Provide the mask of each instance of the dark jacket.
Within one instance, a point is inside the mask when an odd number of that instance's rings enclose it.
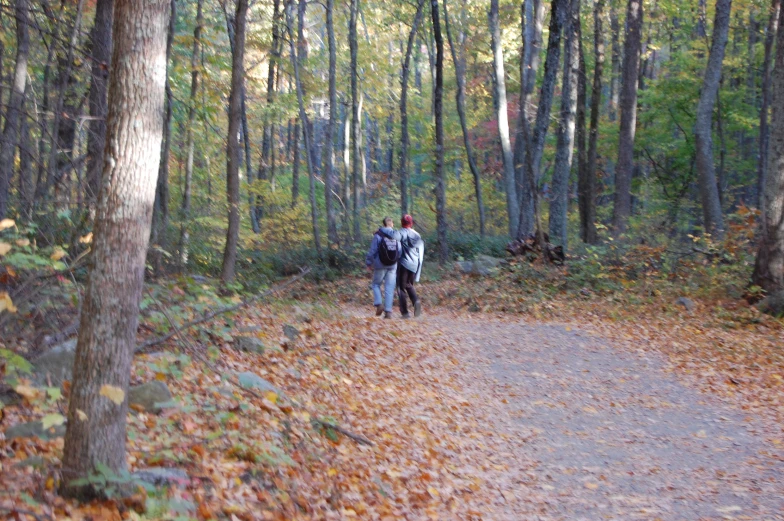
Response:
[[[377,231],[373,236],[370,247],[367,253],[365,262],[366,266],[371,267],[376,270],[381,269],[396,269],[396,265],[389,266],[385,265],[380,261],[378,252],[379,244],[382,239],[381,235]],[[379,229],[388,235],[391,238],[400,241],[401,237],[401,233],[391,228],[383,227]]]

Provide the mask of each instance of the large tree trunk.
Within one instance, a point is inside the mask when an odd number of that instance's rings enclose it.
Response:
[[[555,162],[552,180],[552,192],[549,216],[549,232],[551,242],[555,245],[561,245],[565,252],[567,244],[567,220],[569,184],[574,148],[575,120],[577,104],[579,64],[579,41],[578,27],[580,22],[579,13],[579,0],[571,0],[569,18],[565,30],[563,82],[562,90],[560,119],[557,131],[557,140]]]
[[[613,213],[613,222],[616,235],[625,232],[631,212],[631,183],[634,165],[633,160],[637,107],[638,76],[641,46],[641,35],[643,16],[643,7],[642,0],[628,0],[620,99],[620,126],[618,160],[615,171],[615,195]]]
[[[762,219],[762,238],[757,256],[752,281],[769,293],[784,291],[784,31],[778,31],[776,48],[775,67],[772,74],[772,111],[769,161],[765,186]],[[784,10],[779,10],[779,26],[781,26]]]
[[[268,111],[273,105],[275,98],[275,92],[281,52],[280,47],[280,25],[281,21],[280,0],[273,0],[272,40],[270,57],[268,67],[266,100]],[[274,134],[274,124],[272,120],[272,116],[268,114],[265,118],[262,139],[262,146],[260,162],[257,176],[258,180],[269,180],[271,176]],[[263,201],[259,195],[254,210],[256,219],[261,219],[264,215]]]
[[[68,425],[63,453],[63,473],[62,492],[70,496],[82,496],[100,493],[89,486],[72,485],[75,479],[86,478],[100,463],[115,472],[125,470],[126,417],[128,413],[127,393],[138,322],[138,315],[144,280],[145,258],[149,238],[161,142],[164,97],[166,32],[169,0],[117,0],[113,31],[115,43],[113,52],[108,101],[107,135],[102,183],[97,205],[89,275],[84,294],[68,413]]]
[[[336,246],[340,243],[337,228],[337,219],[334,204],[334,192],[336,185],[334,171],[334,135],[337,118],[336,61],[336,44],[333,18],[334,0],[326,0],[326,21],[328,37],[329,58],[328,85],[329,109],[329,118],[327,124],[324,141],[325,145],[324,173],[325,191],[325,207],[327,222],[327,233],[329,246]]]
[[[349,38],[350,56],[350,76],[352,113],[351,118],[351,137],[352,173],[351,178],[353,199],[352,204],[352,210],[353,238],[356,243],[360,240],[359,204],[360,194],[360,162],[361,158],[360,147],[360,106],[358,80],[358,47],[357,36],[358,0],[350,0]]]
[[[20,124],[19,149],[20,156],[19,189],[20,210],[25,219],[32,219],[33,213],[34,190],[33,173],[33,163],[36,159],[33,152],[30,122],[26,108],[30,102],[30,88],[28,84],[25,97],[25,103],[23,106],[23,113]]]
[[[768,25],[766,32],[764,47],[764,57],[762,75],[759,138],[758,170],[757,177],[757,197],[758,205],[761,210],[764,200],[763,194],[766,184],[765,180],[768,163],[768,141],[769,137],[768,114],[770,108],[771,88],[771,63],[773,59],[773,48],[778,28],[779,13],[781,8],[781,0],[772,0]]]
[[[22,117],[21,111],[25,93],[29,50],[30,44],[28,26],[28,0],[15,0],[15,7],[17,49],[15,67],[6,117],[0,144],[0,218],[4,218],[8,210],[9,188],[14,169],[14,156],[18,141],[20,121]]]
[[[436,156],[435,167],[435,183],[437,234],[439,246],[439,263],[443,266],[448,260],[447,225],[446,218],[446,199],[445,188],[446,182],[444,168],[444,138],[443,115],[443,80],[444,58],[444,45],[440,22],[438,0],[431,0],[431,12],[436,52],[436,68],[434,97]]]
[[[697,108],[695,128],[696,162],[698,175],[705,231],[712,234],[715,238],[722,238],[724,229],[721,204],[713,159],[712,118],[720,84],[722,65],[728,36],[731,6],[731,0],[717,0],[711,48],[706,68],[699,102]]]
[[[169,79],[169,73],[173,68],[171,60],[176,21],[176,0],[170,0],[170,8],[168,29],[166,43],[166,82],[164,88],[165,93],[163,122],[162,145],[160,150],[159,167],[156,186],[156,193],[153,211],[150,242],[154,247],[150,252],[151,263],[155,274],[161,274],[163,270],[163,257],[162,252],[166,247],[165,242],[169,219],[169,160],[171,145],[171,129],[173,97]],[[182,248],[179,253],[180,259],[185,258],[187,263],[187,252],[183,254]],[[185,263],[178,263],[184,268]]]
[[[299,179],[300,157],[300,142],[301,130],[299,117],[295,121],[293,133],[292,144],[293,153],[292,154],[292,207],[297,205],[299,195]]]
[[[293,22],[291,13],[287,10],[288,27],[291,59],[294,73],[295,85],[299,110],[299,116],[302,126],[303,141],[309,180],[309,192],[311,208],[311,222],[313,230],[314,244],[319,255],[322,255],[318,219],[318,209],[316,197],[314,156],[312,142],[311,129],[305,108],[304,91],[301,78],[300,61],[298,54],[306,52],[306,42],[304,38],[304,12],[305,0],[298,0],[298,52],[294,44],[292,26]],[[294,0],[291,0],[292,10]]]
[[[223,258],[221,279],[224,286],[234,282],[235,272],[240,221],[239,167],[241,160],[241,153],[240,144],[238,139],[241,123],[242,94],[244,81],[244,59],[247,11],[248,11],[248,0],[238,0],[234,23],[234,43],[232,53],[232,63],[231,86],[229,101],[227,145],[227,186],[228,224]]]
[[[608,100],[609,104],[609,120],[613,122],[617,120],[617,113],[619,102],[619,89],[618,84],[620,80],[621,72],[621,57],[620,34],[621,29],[618,18],[616,3],[619,0],[609,0],[610,11],[611,49],[611,61],[610,84]]]
[[[517,233],[517,228],[520,218],[520,207],[518,201],[512,149],[511,145],[508,120],[508,107],[506,91],[503,50],[501,40],[501,33],[499,19],[499,0],[491,0],[490,4],[489,19],[493,56],[493,68],[498,130],[502,154],[504,187],[506,191],[508,229],[510,236],[515,237]]]
[[[456,104],[462,130],[464,145],[470,169],[474,180],[475,194],[477,202],[480,230],[480,236],[484,237],[486,232],[485,213],[480,174],[479,170],[477,166],[472,147],[465,114],[465,69],[463,53],[464,45],[464,38],[462,33],[460,39],[460,50],[461,56],[459,57],[451,34],[447,2],[449,0],[444,0],[444,19],[445,27],[454,65],[457,84],[456,97]]]
[[[595,223],[596,219],[596,179],[598,148],[598,130],[600,115],[602,84],[602,78],[605,56],[605,48],[603,32],[603,20],[604,0],[596,0],[594,8],[594,60],[595,64],[591,98],[591,112],[587,164],[585,175],[578,180],[578,191],[580,219],[580,236],[584,243],[595,244],[598,239]]]
[[[200,73],[200,66],[199,59],[201,52],[201,38],[203,23],[203,0],[197,0],[197,14],[191,58],[191,85],[186,126],[185,130],[186,136],[186,158],[181,209],[181,218],[179,248],[179,265],[184,268],[188,263],[189,232],[194,164],[195,141],[194,124],[196,113],[196,97],[199,89]]]
[[[540,0],[524,0],[521,6],[521,33],[523,37],[523,50],[521,54],[520,71],[521,84],[520,99],[520,110],[518,114],[514,150],[515,179],[517,184],[519,211],[527,214],[520,218],[526,222],[534,222],[533,198],[525,181],[525,167],[527,160],[527,142],[530,137],[530,128],[534,123],[536,111],[532,109],[532,96],[535,89],[540,59],[541,44],[545,10],[544,2]]]
[[[89,111],[91,119],[88,126],[87,157],[87,198],[91,205],[95,203],[100,189],[100,179],[103,163],[102,155],[105,143],[106,127],[108,79],[112,49],[112,23],[114,8],[114,0],[98,0],[96,4],[95,20],[90,36],[92,67],[89,95]]]
[[[406,215],[409,211],[409,193],[408,153],[409,137],[407,103],[408,99],[408,81],[410,69],[410,61],[418,27],[423,15],[424,0],[419,0],[418,6],[407,42],[403,62],[401,68],[401,95],[400,99],[401,133],[400,164],[399,171],[401,195],[401,212]]]
[[[535,124],[532,136],[526,131],[526,139],[529,144],[526,156],[524,184],[525,192],[531,199],[530,203],[532,210],[531,215],[526,211],[520,212],[520,222],[518,228],[518,239],[524,239],[535,231],[540,232],[538,224],[538,199],[537,188],[539,177],[539,173],[552,104],[560,56],[560,43],[562,35],[562,29],[565,24],[569,10],[570,0],[552,0],[547,52],[544,68],[544,78],[540,89],[539,102]],[[524,205],[530,204],[524,199]]]

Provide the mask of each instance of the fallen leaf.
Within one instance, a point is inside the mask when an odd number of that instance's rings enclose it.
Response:
[[[4,242],[0,242],[0,256],[4,255],[9,252],[12,248],[13,247],[9,244]]]
[[[118,405],[122,403],[125,397],[125,393],[121,388],[109,385],[103,385],[100,390],[100,395],[104,396],[108,398],[113,402]]]
[[[54,261],[58,261],[62,259],[62,258],[66,256],[66,252],[61,248],[57,247],[59,248],[55,248],[54,252],[51,254],[50,259]]]
[[[7,292],[0,292],[0,311],[6,310],[10,313],[16,313],[17,309],[14,304],[10,296]]]
[[[11,219],[7,218],[0,220],[0,231],[13,227],[15,225],[15,221]]]
[[[86,421],[88,418],[87,414],[83,411],[79,409],[77,409],[76,412],[78,419],[82,421]]]
[[[43,429],[46,430],[52,427],[62,425],[67,420],[64,416],[58,413],[52,413],[54,414],[49,414],[43,417],[41,421]]]

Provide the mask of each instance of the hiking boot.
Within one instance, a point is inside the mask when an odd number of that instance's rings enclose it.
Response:
[[[384,311],[383,308],[384,307],[380,304],[375,306],[375,315],[377,316],[381,316]]]
[[[390,319],[392,318],[392,314],[391,312],[385,311],[384,314],[384,319]]]
[[[420,316],[422,312],[421,305],[420,301],[417,301],[414,305],[414,315],[415,317],[419,317]]]
[[[411,318],[411,315],[408,313],[404,313],[406,314],[402,314],[401,316],[403,319],[407,319]]]

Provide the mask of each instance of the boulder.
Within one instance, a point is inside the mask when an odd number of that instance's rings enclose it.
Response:
[[[243,372],[237,374],[238,380],[240,385],[245,388],[258,390],[264,392],[273,392],[282,400],[287,400],[287,398],[283,392],[278,388],[265,379],[260,377],[252,372]]]
[[[300,332],[297,328],[289,324],[285,324],[283,327],[283,332],[287,339],[292,342],[296,341],[299,336]]]
[[[44,429],[41,420],[14,425],[8,428],[5,432],[5,436],[6,440],[11,440],[17,438],[30,438],[37,437],[43,440],[49,440],[65,436],[66,426],[67,425],[63,424]]]
[[[62,343],[54,347],[34,360],[33,363],[32,381],[37,385],[50,385],[60,387],[64,381],[72,379],[72,374],[75,357],[77,339],[73,338]]]
[[[233,348],[238,351],[263,354],[265,350],[265,346],[261,340],[253,336],[234,336]]]
[[[456,261],[455,264],[455,270],[460,273],[465,274],[471,274],[473,271],[473,262],[469,261]]]
[[[681,297],[677,299],[676,304],[679,305],[683,306],[688,312],[693,312],[696,308],[696,304],[690,299],[686,297]]]
[[[139,469],[131,474],[133,479],[146,483],[155,487],[176,486],[184,487],[189,483],[190,479],[187,473],[183,469],[174,468],[152,467],[154,468]]]
[[[780,317],[784,316],[784,290],[776,292],[769,295],[758,303],[757,307],[761,312],[775,317]]]
[[[173,398],[172,394],[166,384],[157,380],[131,387],[128,394],[129,405],[138,410],[139,409],[149,412],[157,413],[162,410],[161,405],[171,401]]]
[[[506,261],[503,259],[497,258],[486,255],[478,255],[473,262],[473,266],[472,273],[481,276],[488,276],[492,274],[492,272]]]

